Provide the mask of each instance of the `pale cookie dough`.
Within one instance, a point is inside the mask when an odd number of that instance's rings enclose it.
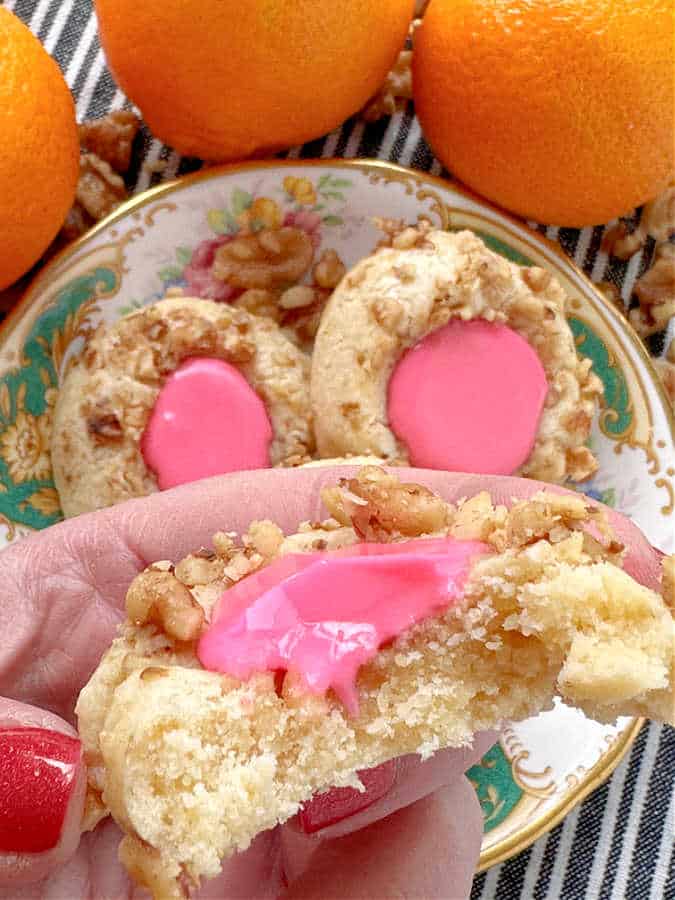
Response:
[[[409,452],[390,429],[387,413],[388,381],[402,353],[453,318],[468,320],[478,318],[505,324],[525,338],[539,355],[550,386],[533,450],[517,474],[553,483],[585,480],[597,469],[597,460],[585,445],[603,386],[591,369],[591,362],[577,357],[574,339],[565,318],[566,295],[546,269],[521,267],[490,251],[480,239],[469,231],[450,233],[408,227],[394,240],[394,244],[359,262],[342,280],[325,308],[315,344],[312,361],[311,392],[318,452],[323,457],[370,455],[406,463]]]
[[[319,468],[333,466],[355,466],[378,465],[384,463],[381,458],[370,456],[353,456],[349,457],[340,457],[317,459],[302,464],[299,468]]]
[[[272,522],[254,522],[240,547],[225,532],[214,536],[214,552],[201,551],[174,565],[160,562],[137,577],[127,593],[127,621],[80,696],[76,710],[89,776],[86,828],[110,812],[123,830],[121,858],[136,881],[148,887],[156,898],[184,897],[204,878],[218,874],[223,857],[248,846],[256,834],[288,819],[315,793],[331,786],[359,786],[357,771],[408,753],[433,754],[438,748],[468,745],[474,733],[548,709],[556,693],[602,721],[621,715],[646,715],[673,723],[673,617],[663,597],[632,580],[620,567],[622,547],[613,537],[602,512],[580,495],[538,494],[511,507],[494,506],[485,492],[453,507],[421,486],[404,484],[376,467],[323,492],[332,520],[306,525],[288,538]],[[288,673],[278,694],[272,673],[260,673],[245,683],[201,668],[195,646],[217,599],[227,587],[284,553],[342,548],[361,540],[399,542],[424,534],[485,541],[494,552],[474,562],[461,602],[442,615],[426,620],[401,635],[360,670],[357,681],[360,713],[352,719],[334,695],[308,695]]]
[[[65,516],[73,516],[157,491],[155,475],[146,467],[140,448],[141,437],[164,380],[187,358],[201,356],[221,359],[237,367],[263,400],[274,432],[269,454],[273,465],[294,465],[310,459],[314,446],[308,388],[309,358],[285,337],[274,322],[222,303],[181,297],[163,300],[123,318],[108,329],[102,325],[64,379],[55,408],[51,449],[54,478]]]

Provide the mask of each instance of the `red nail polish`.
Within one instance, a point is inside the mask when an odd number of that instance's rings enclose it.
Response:
[[[298,815],[299,825],[305,833],[310,834],[334,824],[367,808],[388,793],[396,780],[396,761],[392,760],[377,767],[359,772],[359,776],[365,788],[365,792],[361,793],[352,788],[334,788],[327,792],[316,796],[306,803]]]
[[[81,755],[81,745],[79,740],[54,731],[36,728],[0,728],[0,852],[35,853],[50,850],[58,844],[69,800],[74,786]]]

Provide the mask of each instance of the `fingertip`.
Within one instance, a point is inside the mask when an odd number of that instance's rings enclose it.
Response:
[[[480,850],[482,834],[482,814],[475,793],[465,778],[461,778],[417,802],[358,832],[322,843],[311,857],[307,868],[290,883],[285,900],[316,900],[330,896],[351,900],[358,898],[397,896],[435,898],[447,898],[448,885],[452,885],[456,900],[468,897]]]
[[[53,715],[33,707],[3,700],[0,706],[0,784],[12,786],[0,798],[0,884],[23,884],[39,881],[73,855],[79,843],[86,791],[86,768],[83,761],[81,743],[74,731],[66,722]]]

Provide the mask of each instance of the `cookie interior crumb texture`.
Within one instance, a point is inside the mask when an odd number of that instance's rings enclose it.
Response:
[[[540,493],[509,508],[494,505],[484,492],[452,507],[423,487],[406,484],[372,466],[323,493],[331,518],[321,524],[307,523],[288,538],[271,522],[255,522],[239,544],[225,531],[214,536],[214,550],[198,552],[175,564],[158,562],[136,578],[127,596],[127,620],[78,700],[77,714],[90,776],[85,828],[111,813],[124,832],[120,856],[134,878],[158,897],[182,897],[186,886],[217,874],[223,857],[248,846],[256,834],[290,818],[315,792],[334,786],[359,786],[356,772],[409,752],[428,756],[441,748],[469,745],[474,733],[548,709],[557,694],[599,720],[614,720],[617,715],[644,715],[673,723],[673,679],[672,557],[664,565],[664,597],[641,585],[620,568],[623,548],[614,537],[601,510],[581,496]],[[400,541],[425,535],[484,541],[494,552],[475,561],[461,603],[403,633],[358,672],[359,716],[350,719],[336,697],[308,695],[290,672],[277,694],[272,673],[259,673],[245,683],[201,668],[195,646],[219,596],[231,585],[282,554],[345,547],[360,541]]]
[[[156,478],[145,464],[140,447],[142,435],[164,380],[188,357],[206,356],[223,360],[237,367],[264,402],[274,432],[269,454],[273,465],[297,465],[311,458],[314,446],[309,399],[309,360],[305,353],[287,339],[273,321],[224,304],[200,299],[178,297],[166,299],[122,318],[110,328],[102,324],[64,377],[55,409],[51,448],[54,479],[65,516],[73,516],[157,491]]]
[[[481,319],[506,325],[523,336],[539,355],[549,387],[533,450],[517,474],[553,483],[586,480],[597,468],[597,461],[586,444],[602,389],[601,381],[591,370],[591,361],[577,357],[574,339],[565,317],[567,297],[561,287],[548,271],[535,267],[521,267],[490,251],[473,232],[447,233],[430,229],[427,222],[416,228],[385,221],[388,245],[356,264],[336,288],[323,313],[312,357],[311,394],[319,456],[373,455],[388,460],[409,461],[408,450],[391,431],[387,413],[387,388],[392,371],[405,351],[453,319]]]

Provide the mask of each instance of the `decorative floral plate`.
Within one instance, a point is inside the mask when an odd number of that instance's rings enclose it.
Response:
[[[381,237],[373,218],[401,218],[414,224],[421,215],[445,229],[472,228],[494,250],[523,265],[536,264],[552,269],[571,298],[570,321],[581,354],[590,358],[605,387],[605,402],[594,423],[591,441],[601,463],[597,476],[580,489],[631,516],[654,544],[669,553],[675,550],[672,415],[644,350],[627,325],[560,250],[520,224],[446,182],[384,163],[359,161],[271,162],[208,170],[137,196],[55,259],[38,276],[0,334],[0,546],[31,530],[49,526],[60,518],[58,497],[50,474],[49,440],[52,410],[60,377],[96,326],[162,297],[169,288],[183,288],[186,293],[233,301],[240,292],[215,276],[211,268],[218,249],[243,229],[256,231],[284,224],[307,232],[313,241],[315,263],[328,260],[350,266],[372,250]],[[561,704],[550,712],[507,728],[501,740],[470,773],[486,817],[481,868],[515,854],[552,826],[612,771],[639,730],[640,721],[622,718],[615,726],[600,726]],[[316,265],[307,279],[321,293]]]

